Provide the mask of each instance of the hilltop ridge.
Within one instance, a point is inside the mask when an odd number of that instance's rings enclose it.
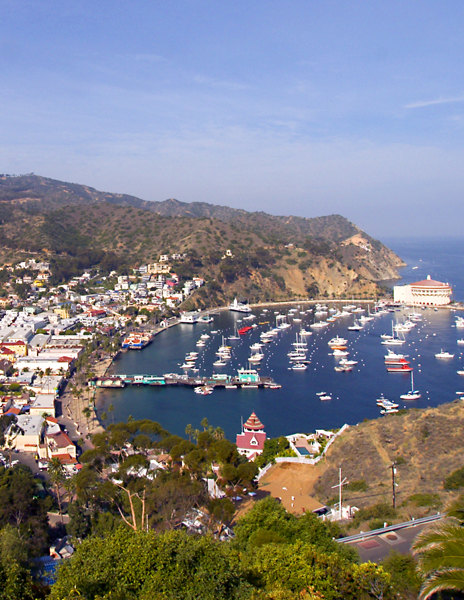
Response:
[[[217,283],[215,301],[220,302],[234,294],[244,294],[254,301],[323,294],[329,296],[378,294],[376,281],[397,277],[396,269],[404,263],[391,250],[342,216],[333,215],[310,218],[271,215],[263,212],[254,212],[201,202],[186,203],[173,198],[163,201],[147,201],[128,195],[102,192],[85,185],[63,182],[31,174],[17,177],[0,176],[0,254],[5,262],[26,253],[41,253],[51,257],[84,257],[81,263],[84,267],[97,265],[106,260],[107,264],[131,267],[157,261],[161,253],[188,253],[191,271]],[[227,250],[232,256],[224,259]]]

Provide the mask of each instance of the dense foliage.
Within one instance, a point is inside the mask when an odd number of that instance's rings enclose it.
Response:
[[[267,499],[256,504],[249,514],[242,518],[237,528],[237,539],[229,543],[221,543],[209,536],[197,537],[179,531],[156,534],[152,532],[132,532],[120,529],[103,539],[97,537],[89,538],[79,548],[75,556],[60,569],[57,583],[52,588],[52,598],[63,600],[74,595],[89,599],[110,598],[146,599],[151,598],[189,599],[225,599],[280,598],[284,599],[311,598],[358,600],[373,598],[393,598],[389,572],[373,564],[358,565],[354,554],[332,540],[339,527],[322,523],[313,514],[298,518],[287,513],[275,500]]]

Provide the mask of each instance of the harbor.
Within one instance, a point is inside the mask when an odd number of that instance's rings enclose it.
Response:
[[[326,301],[326,317],[319,315],[314,303],[253,307],[248,314],[226,310],[215,313],[210,322],[182,323],[159,332],[154,341],[141,352],[126,352],[117,357],[108,373],[93,383],[99,390],[98,411],[103,412],[112,403],[115,419],[152,418],[172,432],[183,436],[187,423],[199,423],[205,416],[213,424],[223,427],[228,437],[232,438],[240,426],[240,419],[254,409],[263,420],[271,437],[293,431],[311,431],[318,427],[330,429],[406,408],[433,406],[459,398],[457,393],[464,384],[458,371],[462,371],[462,348],[459,343],[461,329],[456,328],[457,313],[453,308],[439,309],[427,308],[420,312],[420,319],[410,331],[394,331],[393,337],[402,341],[399,350],[407,357],[392,365],[390,346],[382,344],[398,323],[402,325],[413,310],[392,306],[373,317],[374,303],[355,303],[355,309],[344,310],[344,304]],[[414,369],[414,386],[421,390],[421,397],[413,401],[399,399],[411,389],[410,369]],[[235,379],[240,369],[256,371],[260,382],[242,382]],[[454,359],[438,359],[434,356],[443,349],[455,353]],[[398,404],[398,408],[376,403],[379,398]],[[211,388],[215,393],[192,393],[198,388]],[[361,328],[350,329],[356,320]],[[331,318],[339,312],[348,314]],[[403,370],[404,360],[409,368]]]

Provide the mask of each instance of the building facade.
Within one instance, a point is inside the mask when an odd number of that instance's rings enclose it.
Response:
[[[252,461],[255,457],[263,452],[264,446],[267,436],[264,430],[265,426],[260,421],[254,411],[243,425],[241,433],[236,436],[236,444],[239,453],[245,456]]]
[[[414,283],[402,286],[394,286],[394,301],[410,305],[421,306],[444,306],[449,304],[451,300],[452,288],[450,284],[432,280],[429,274],[426,280],[419,281]]]

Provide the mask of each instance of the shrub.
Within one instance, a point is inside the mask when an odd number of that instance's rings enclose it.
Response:
[[[443,486],[445,490],[455,490],[464,487],[464,466],[448,475],[444,481]]]
[[[353,481],[349,483],[346,487],[346,490],[351,491],[366,491],[368,487],[366,481],[364,480],[356,480],[358,481]]]
[[[442,504],[439,497],[437,494],[423,493],[417,493],[409,497],[408,501],[415,504],[419,507],[437,507]]]
[[[356,527],[364,521],[378,520],[382,520],[382,524],[388,519],[393,519],[397,517],[396,510],[391,506],[387,504],[383,503],[379,503],[370,507],[360,509],[355,515],[353,522],[354,522]]]
[[[369,528],[372,532],[374,530],[383,528],[383,527],[391,525],[391,523],[382,519],[373,519],[369,524]]]

